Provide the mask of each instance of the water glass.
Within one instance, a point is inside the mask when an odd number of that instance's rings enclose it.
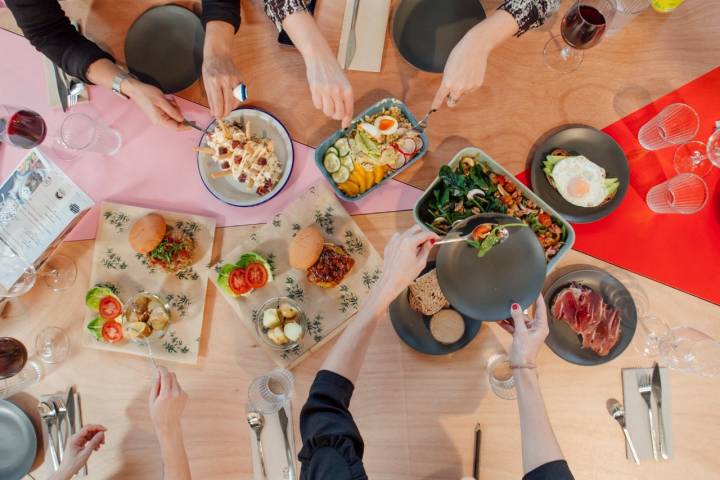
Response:
[[[489,381],[492,391],[500,398],[508,400],[512,400],[517,398],[517,393],[515,387],[513,374],[508,356],[504,354],[497,354],[490,358],[488,362],[488,373]]]
[[[70,343],[68,337],[61,328],[51,326],[43,329],[36,337],[35,345],[37,353],[41,360],[46,363],[60,363],[67,357],[70,347]]]
[[[284,369],[277,368],[268,373],[260,376],[251,382],[248,392],[249,409],[259,412],[266,415],[271,415],[276,413],[288,403],[293,392],[294,378],[291,372]]]
[[[649,0],[616,0],[616,9],[615,14],[605,34],[607,36],[611,36],[615,34],[639,14],[649,8]]]
[[[34,359],[28,360],[22,370],[18,374],[6,379],[0,379],[0,399],[6,399],[26,389],[32,385],[39,382],[43,376],[44,370],[42,364]]]
[[[108,156],[114,155],[119,151],[122,144],[121,136],[119,132],[85,114],[77,113],[67,115],[62,123],[57,141],[60,147],[68,151],[70,155],[76,154],[80,152],[93,152]]]
[[[720,128],[718,128],[710,137],[707,143],[707,154],[709,159],[716,167],[720,168]]]
[[[652,119],[640,128],[638,135],[638,140],[642,147],[648,150],[656,150],[673,145],[678,145],[686,143],[695,137],[699,129],[699,117],[696,111],[688,105],[681,103],[675,103],[666,107]]]
[[[690,173],[682,173],[662,183],[651,188],[648,192],[646,197],[646,201],[650,209],[657,213],[667,213],[690,214],[698,212],[706,205],[709,195],[707,184],[697,175]]]
[[[720,343],[704,333],[691,327],[676,327],[671,329],[659,341],[659,352],[662,363],[672,369],[684,372],[711,377],[720,374]]]

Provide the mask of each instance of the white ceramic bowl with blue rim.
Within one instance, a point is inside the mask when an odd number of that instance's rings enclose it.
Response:
[[[294,149],[289,133],[282,123],[269,113],[256,108],[243,107],[233,111],[225,118],[226,122],[239,121],[242,125],[249,121],[251,135],[269,138],[273,143],[276,156],[283,166],[283,173],[280,180],[274,188],[267,195],[259,195],[253,190],[240,183],[237,179],[231,176],[212,178],[211,174],[221,170],[220,166],[210,155],[199,152],[197,156],[198,169],[202,180],[207,189],[217,198],[227,204],[240,207],[251,207],[267,202],[278,194],[288,182],[293,168],[294,160]],[[199,147],[207,146],[206,133],[200,140]],[[217,121],[213,121],[205,130],[214,131]]]

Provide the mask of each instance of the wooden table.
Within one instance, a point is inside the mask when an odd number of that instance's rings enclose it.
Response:
[[[676,13],[664,16],[648,11],[618,34],[588,52],[580,71],[561,77],[543,68],[541,53],[549,31],[537,31],[509,41],[491,55],[485,86],[454,110],[445,109],[433,116],[430,130],[431,154],[403,175],[402,180],[422,189],[456,150],[470,143],[479,146],[513,172],[521,171],[533,142],[545,131],[567,122],[604,126],[716,66],[716,40],[720,35],[720,2],[689,0]],[[437,358],[417,354],[399,340],[387,321],[376,331],[351,407],[366,441],[366,466],[371,478],[392,480],[439,479],[455,480],[471,471],[474,423],[483,426],[482,479],[518,479],[521,474],[519,426],[515,403],[496,398],[490,391],[484,367],[488,356],[508,346],[510,338],[494,325],[483,326],[477,338],[465,349],[449,357]],[[541,384],[555,432],[577,479],[637,479],[716,478],[720,473],[720,459],[714,450],[720,440],[717,381],[672,373],[674,460],[637,466],[626,460],[621,432],[604,408],[608,397],[623,398],[619,368],[650,364],[630,347],[621,357],[605,365],[591,368],[568,365],[545,348],[539,359]],[[80,271],[73,289],[58,295],[41,284],[22,299],[25,309],[19,317],[0,320],[2,335],[11,335],[31,346],[37,333],[47,325],[59,325],[71,333],[72,354],[28,393],[35,395],[61,390],[73,382],[83,394],[86,420],[109,426],[108,444],[90,460],[91,479],[158,479],[161,464],[147,409],[147,391],[152,372],[148,360],[79,348],[84,308],[81,299],[88,284],[93,241],[65,243],[61,250],[75,259]],[[183,423],[194,477],[204,479],[250,478],[249,437],[243,414],[248,382],[273,366],[211,287],[208,296],[199,365],[174,367],[191,398]],[[296,51],[276,45],[276,34],[261,10],[261,0],[243,1],[243,23],[234,50],[254,103],[279,115],[295,139],[313,146],[338,126],[313,110],[305,82],[303,61]],[[623,281],[633,293],[640,315],[655,313],[674,325],[691,325],[720,338],[720,307],[574,251],[558,267],[588,263],[605,269]],[[390,93],[402,99],[421,115],[428,107],[440,77],[414,71],[399,56],[388,35],[382,74],[350,73],[359,110]],[[119,4],[105,0],[68,0],[62,4],[75,17],[82,19],[83,29],[122,59],[122,41],[128,25],[149,6],[166,2],[131,0]],[[354,217],[380,252],[392,234],[413,224],[409,211]],[[317,18],[333,49],[337,46],[343,1],[320,1]],[[296,368],[295,421],[314,375],[330,346]],[[254,227],[220,229],[216,249],[226,249]],[[180,95],[204,104],[202,88],[198,84]],[[8,11],[0,12],[0,27],[14,28]]]

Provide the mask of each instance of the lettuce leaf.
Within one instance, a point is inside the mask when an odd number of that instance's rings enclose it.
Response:
[[[242,255],[236,263],[232,264],[225,264],[219,269],[218,274],[217,282],[221,289],[232,297],[237,298],[241,295],[236,294],[229,288],[229,278],[231,273],[238,268],[245,268],[253,263],[259,263],[264,266],[268,273],[268,282],[272,281],[274,277],[273,274],[274,268],[263,256],[255,252],[249,252]],[[248,296],[252,291],[242,296]]]
[[[99,341],[104,341],[102,334],[102,328],[106,320],[98,316],[88,323],[86,327],[95,338]]]
[[[379,145],[372,140],[366,133],[359,129],[358,128],[355,138],[355,142],[357,146],[361,151],[370,156],[374,158],[380,158],[381,154],[381,150]]]
[[[613,196],[617,191],[619,187],[619,180],[616,178],[606,178],[604,182],[607,192],[609,197]]]
[[[99,309],[99,304],[102,298],[109,296],[117,298],[113,291],[108,288],[104,287],[92,287],[87,293],[85,299],[86,306],[96,313]]]
[[[234,298],[239,297],[230,289],[228,281],[231,272],[238,268],[235,264],[225,264],[219,269],[218,275],[217,282],[221,289]]]
[[[273,281],[273,268],[271,264],[261,255],[255,252],[249,252],[242,255],[238,261],[236,262],[236,266],[240,268],[245,268],[252,263],[259,263],[264,266],[268,273],[268,282]]]

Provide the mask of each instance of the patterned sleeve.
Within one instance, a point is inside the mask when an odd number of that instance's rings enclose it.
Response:
[[[286,17],[299,11],[308,11],[304,0],[264,0],[266,13],[270,20],[274,22],[279,32],[282,29],[282,23]]]
[[[541,26],[545,20],[558,10],[560,4],[560,0],[505,0],[497,9],[504,10],[514,17],[518,25],[518,30],[515,35],[518,37],[529,30]]]

